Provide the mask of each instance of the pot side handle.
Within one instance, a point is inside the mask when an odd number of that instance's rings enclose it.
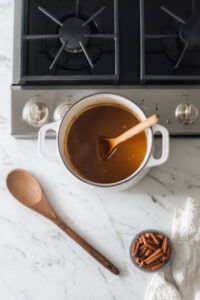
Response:
[[[158,166],[166,162],[169,156],[169,147],[170,149],[169,140],[169,133],[167,129],[165,127],[158,124],[157,124],[152,127],[153,135],[157,132],[160,132],[162,137],[162,153],[160,158],[158,159],[154,158],[154,157],[152,154],[148,162],[146,167],[148,168]]]
[[[56,136],[57,136],[60,123],[61,122],[57,121],[45,125],[40,128],[38,135],[38,152],[42,157],[51,161],[56,162],[57,160],[57,153],[53,155],[54,154],[50,155],[45,149],[47,148],[45,147],[46,141],[46,135],[47,131],[48,131],[52,130],[56,132]]]

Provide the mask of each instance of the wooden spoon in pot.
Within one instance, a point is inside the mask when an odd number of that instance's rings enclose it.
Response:
[[[143,121],[142,121],[135,126],[131,128],[122,134],[115,138],[101,137],[98,141],[98,147],[99,153],[101,158],[106,159],[110,158],[113,154],[117,148],[118,145],[134,136],[138,134],[144,130],[159,122],[159,116],[155,114],[150,117]]]
[[[59,227],[67,234],[84,249],[100,263],[111,272],[115,274],[119,274],[119,270],[110,262],[102,255],[83,239],[77,234],[58,217],[50,205],[44,194],[38,181],[31,174],[24,170],[20,169],[15,169],[8,174],[6,182],[8,189],[13,196],[20,202],[26,206],[49,219]]]

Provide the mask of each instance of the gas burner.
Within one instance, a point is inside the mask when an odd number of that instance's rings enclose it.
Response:
[[[178,38],[183,42],[183,47],[180,53],[176,63],[174,67],[175,71],[178,68],[183,60],[187,50],[198,47],[200,46],[200,20],[196,19],[196,16],[192,16],[189,20],[185,20],[167,8],[163,6],[161,6],[161,10],[162,10],[180,24],[181,24],[178,34],[173,37]]]
[[[191,39],[187,49],[185,52],[179,65],[177,65],[177,63],[180,57],[180,54],[184,48],[187,43],[188,39],[185,38],[187,34],[185,30],[187,28],[186,25],[188,22],[180,26],[175,20],[171,19],[164,27],[163,25],[163,31],[162,29],[163,36],[171,36],[171,38],[162,39],[161,44],[162,42],[163,49],[165,53],[169,58],[171,61],[175,62],[174,69],[175,70],[177,70],[180,65],[185,66],[188,67],[195,67],[200,66],[200,43],[199,46],[196,39],[196,41]]]
[[[142,50],[141,55],[141,79],[145,81],[145,78],[159,80],[171,80],[175,81],[186,80],[200,80],[200,74],[199,70],[200,64],[200,6],[198,0],[190,0],[180,1],[180,10],[178,7],[178,3],[173,3],[173,0],[168,0],[168,4],[171,8],[162,5],[156,7],[153,12],[149,11],[149,4],[147,5],[148,0],[140,0],[141,4],[141,46]],[[153,25],[149,23],[150,21],[150,17],[147,24],[144,13],[146,13],[148,17],[153,13],[158,14]],[[155,61],[153,65],[152,55],[158,60],[155,67]],[[174,4],[176,10],[171,10]],[[163,12],[163,14],[159,15],[159,10]],[[145,30],[152,32],[150,33],[146,34]],[[157,34],[151,33],[156,31],[157,29]],[[157,66],[160,63],[162,67]],[[160,1],[161,4],[165,1]],[[143,5],[145,1],[146,6]],[[156,28],[156,22],[158,23]]]
[[[40,6],[41,0],[24,0],[24,15],[22,27],[22,62],[21,83],[24,84],[36,82],[44,82],[48,84],[55,82],[59,84],[83,82],[85,85],[89,82],[101,83],[100,82],[115,83],[119,81],[119,50],[118,9],[118,0],[105,0],[97,1],[89,0],[85,1],[77,0],[67,0],[57,1],[51,0],[42,2],[45,7]]]
[[[89,38],[93,36],[90,34],[90,30],[88,24],[92,22],[96,17],[104,11],[106,7],[104,6],[97,11],[85,21],[79,17],[79,11],[80,5],[79,0],[77,0],[74,13],[74,16],[66,19],[63,22],[54,16],[45,9],[40,6],[37,8],[60,27],[58,36],[61,41],[62,45],[55,56],[50,68],[51,69],[53,68],[62,54],[63,50],[74,54],[83,52],[88,63],[93,70],[95,68],[94,63],[86,47],[87,43],[89,42]]]
[[[186,22],[185,24],[181,25],[179,32],[179,35],[181,39],[186,45],[189,40],[189,48],[200,48],[200,20],[199,20],[195,18],[192,18],[187,21]]]
[[[63,49],[62,54],[57,59],[56,63],[57,67],[67,70],[79,70],[88,69],[88,72],[92,72],[94,68],[96,62],[103,52],[104,44],[104,40],[99,38],[97,39],[92,39],[92,36],[96,34],[103,34],[103,29],[101,24],[98,18],[90,18],[90,12],[83,6],[77,17],[74,10],[74,6],[70,5],[66,5],[64,10],[59,8],[56,13],[61,21],[63,26],[58,26],[58,28],[55,28],[55,23],[50,21],[47,28],[47,32],[50,33],[55,31],[58,32],[59,38],[57,41],[48,39],[46,42],[46,46],[45,51],[48,57],[52,61],[54,61],[56,56],[60,49]],[[98,9],[98,14],[105,9],[105,5],[100,11]],[[49,69],[53,69],[52,64]],[[65,15],[65,9],[68,12]],[[56,68],[54,68],[54,69],[56,73]]]
[[[86,46],[89,41],[89,38],[85,36],[85,35],[90,33],[90,29],[88,25],[83,26],[84,24],[84,20],[82,20],[76,17],[72,17],[63,22],[63,26],[61,26],[59,31],[60,37],[61,42],[65,45],[65,49],[67,52],[74,53],[78,53],[83,52],[83,47]]]

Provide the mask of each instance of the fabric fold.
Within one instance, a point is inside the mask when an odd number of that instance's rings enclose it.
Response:
[[[145,295],[145,300],[193,300],[200,300],[200,268],[199,264],[200,250],[200,200],[191,198],[188,199],[184,210],[178,209],[175,212],[172,230],[172,241],[175,253],[172,265],[167,269],[155,274],[148,285]]]

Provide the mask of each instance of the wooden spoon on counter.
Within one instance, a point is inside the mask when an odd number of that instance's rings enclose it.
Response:
[[[159,116],[155,114],[150,117],[143,121],[142,121],[122,134],[117,137],[114,138],[104,137],[99,138],[98,143],[98,147],[99,153],[101,158],[106,159],[110,158],[112,156],[119,145],[127,140],[143,131],[148,128],[159,122]]]
[[[21,169],[15,169],[8,174],[6,182],[7,187],[11,194],[20,202],[26,206],[49,219],[59,227],[77,243],[100,263],[111,272],[115,274],[119,274],[119,270],[101,254],[82,238],[77,234],[58,217],[50,205],[44,194],[40,185],[36,178],[26,171]]]

